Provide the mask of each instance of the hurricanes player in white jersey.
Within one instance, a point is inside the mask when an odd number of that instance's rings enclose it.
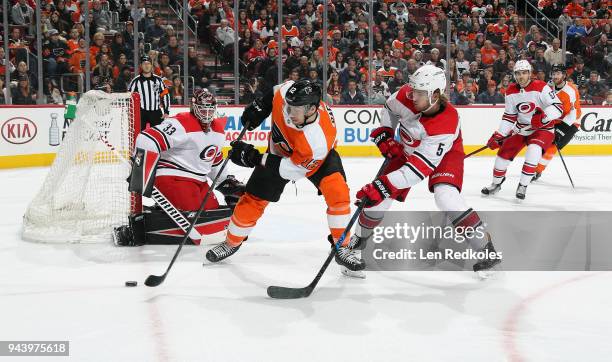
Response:
[[[138,135],[135,145],[137,151],[159,155],[154,183],[158,190],[180,211],[197,211],[209,189],[208,178],[215,179],[223,160],[222,148],[225,140],[225,118],[215,118],[216,108],[216,98],[206,89],[196,89],[190,103],[191,112],[184,112],[165,119],[161,124],[146,129]],[[227,205],[233,206],[244,191],[244,186],[225,171],[219,178],[220,182],[217,188],[225,197]],[[133,246],[145,243],[137,230],[140,226],[135,226],[132,219],[131,227],[119,227],[114,236],[116,244]],[[220,205],[213,192],[208,199],[204,210],[218,209]],[[218,225],[222,230],[230,222],[226,216],[223,225]],[[146,225],[147,231],[156,225]],[[133,166],[133,172],[137,166]]]
[[[531,64],[526,60],[520,60],[515,65],[513,70],[516,83],[512,83],[508,88],[505,98],[505,109],[499,129],[492,135],[487,144],[492,149],[499,149],[494,166],[492,184],[481,191],[483,195],[490,195],[498,192],[505,179],[507,167],[523,147],[527,146],[522,172],[516,192],[517,199],[524,200],[526,193],[526,189],[536,172],[536,168],[542,156],[543,152],[551,146],[555,137],[554,132],[555,121],[562,116],[562,105],[555,91],[550,88],[544,81],[536,80],[531,80],[532,70]]]
[[[478,214],[468,206],[460,194],[463,180],[464,152],[458,113],[445,97],[446,79],[444,71],[432,65],[424,65],[411,76],[409,84],[403,86],[388,99],[382,112],[381,126],[373,131],[371,136],[383,155],[389,159],[388,165],[381,176],[358,191],[357,197],[367,204],[359,218],[359,222],[349,246],[363,250],[366,241],[372,234],[372,229],[380,223],[394,200],[401,202],[405,200],[410,188],[427,178],[429,189],[434,195],[435,202],[439,209],[444,212],[455,227],[484,227]],[[477,250],[487,250],[491,253],[495,252],[490,235],[484,232],[484,238],[473,235],[466,235],[472,247]],[[500,259],[483,259],[476,262],[473,267],[475,272],[491,269]],[[399,126],[400,143],[394,139],[394,131]]]
[[[547,165],[557,152],[557,149],[561,150],[567,145],[578,131],[580,126],[579,119],[581,116],[580,95],[578,90],[574,84],[567,82],[566,77],[566,70],[564,65],[559,64],[552,66],[551,76],[552,74],[551,84],[562,104],[563,112],[561,119],[558,120],[555,126],[555,139],[554,144],[547,149],[541,159],[536,169],[536,173],[532,181],[538,180]]]

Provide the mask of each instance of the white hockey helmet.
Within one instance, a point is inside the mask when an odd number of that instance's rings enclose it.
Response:
[[[431,98],[435,91],[439,90],[440,94],[445,92],[447,82],[444,70],[433,65],[423,65],[415,71],[415,72],[410,78],[409,82],[412,89],[427,91],[430,104],[432,103]]]
[[[524,71],[527,70],[531,75],[532,69],[532,67],[528,60],[520,60],[515,63],[513,70],[513,74],[515,79],[515,81],[519,81],[516,78],[516,72],[520,71]]]

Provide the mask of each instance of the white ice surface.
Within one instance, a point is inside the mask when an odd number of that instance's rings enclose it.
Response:
[[[288,184],[280,203],[270,205],[248,242],[232,257],[222,264],[202,266],[205,249],[186,247],[164,284],[154,289],[142,285],[148,274],[162,274],[176,246],[150,246],[138,248],[118,248],[108,245],[47,245],[20,241],[21,216],[47,173],[47,168],[0,170],[0,340],[70,340],[70,361],[89,361],[609,361],[612,354],[612,331],[611,274],[606,272],[502,272],[484,283],[467,272],[371,272],[364,281],[340,276],[339,267],[333,263],[310,298],[299,300],[271,300],[264,291],[268,285],[303,286],[310,282],[329,251],[324,202],[307,181],[297,182],[297,197],[294,185]],[[490,182],[493,158],[468,158],[463,195],[476,210],[612,210],[612,157],[566,157],[577,188],[572,191],[559,158],[554,159],[539,183],[530,185],[526,200],[520,205],[513,201],[522,158],[513,163],[501,193],[490,199],[480,198],[479,189]],[[380,159],[344,159],[352,195],[376,173]],[[416,210],[435,210],[434,200],[423,183],[412,190],[406,203],[397,207]],[[232,167],[240,179],[246,178],[249,170]],[[123,287],[126,280],[138,280],[137,288]],[[44,361],[67,360],[48,357]]]

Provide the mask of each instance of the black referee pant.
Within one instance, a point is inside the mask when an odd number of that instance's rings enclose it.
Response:
[[[149,123],[150,127],[153,127],[160,124],[163,120],[163,114],[161,110],[156,110],[148,111],[150,110],[145,110],[141,108],[140,111],[140,118],[141,130],[144,130],[146,128],[146,124]]]

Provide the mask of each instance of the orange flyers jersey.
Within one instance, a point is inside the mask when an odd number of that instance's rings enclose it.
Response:
[[[336,146],[336,124],[331,110],[325,103],[321,101],[318,108],[316,120],[302,128],[298,128],[292,123],[286,110],[285,94],[294,81],[288,81],[276,87],[273,102],[271,135],[269,139],[269,153],[284,157],[280,164],[279,172],[281,177],[288,180],[297,180],[301,178],[310,176],[317,171],[329,153]]]
[[[579,92],[575,86],[569,82],[565,82],[565,84],[561,89],[554,88],[560,101],[561,101],[562,105],[563,112],[561,118],[562,121],[569,125],[575,124],[581,115],[580,97]]]

